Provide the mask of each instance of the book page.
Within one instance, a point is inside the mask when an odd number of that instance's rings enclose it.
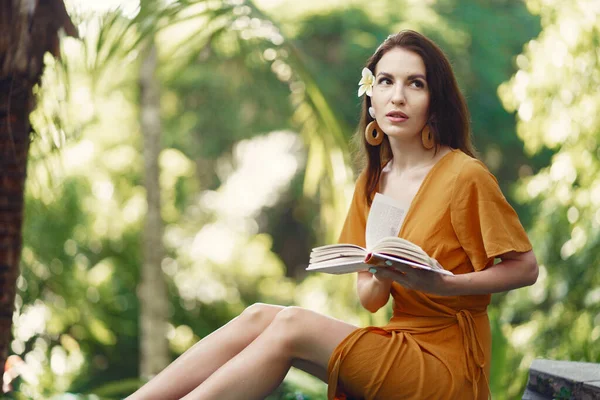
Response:
[[[392,236],[396,237],[399,233],[406,213],[406,209],[394,199],[379,193],[376,193],[368,216],[365,235],[367,249],[371,249],[377,241],[385,237]]]

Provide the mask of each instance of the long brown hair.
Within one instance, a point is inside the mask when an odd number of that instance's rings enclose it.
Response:
[[[428,122],[436,144],[436,153],[442,144],[462,151],[472,157],[476,157],[471,140],[469,113],[464,97],[459,89],[449,61],[444,53],[433,41],[414,31],[404,30],[387,38],[367,61],[366,66],[374,75],[376,66],[384,54],[390,50],[399,47],[417,54],[422,58],[426,69],[427,85],[430,93],[429,114]],[[365,195],[369,206],[372,201],[381,175],[382,167],[393,157],[388,137],[385,134],[382,144],[378,146],[372,146],[367,143],[364,133],[367,124],[373,120],[367,111],[371,104],[371,98],[365,95],[362,104],[361,116],[355,141],[362,142],[361,160],[367,175],[367,182],[365,188]]]

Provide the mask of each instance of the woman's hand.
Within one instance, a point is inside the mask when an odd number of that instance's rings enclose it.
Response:
[[[448,278],[453,278],[451,276],[440,274],[429,270],[413,267],[398,263],[394,263],[392,267],[377,263],[369,271],[374,273],[374,277],[381,281],[393,281],[398,283],[408,289],[415,290],[436,295],[449,295],[447,290],[448,286]]]

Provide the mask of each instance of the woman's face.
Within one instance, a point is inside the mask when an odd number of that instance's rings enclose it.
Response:
[[[371,99],[372,106],[379,126],[392,140],[407,140],[414,139],[421,131],[427,122],[430,97],[424,62],[418,54],[399,47],[396,47],[386,52],[377,64],[375,70],[375,82]]]

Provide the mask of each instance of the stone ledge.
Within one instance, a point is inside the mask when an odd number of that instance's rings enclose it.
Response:
[[[553,360],[535,359],[530,368],[529,377],[527,388],[521,399],[526,400],[569,399],[578,399],[587,400],[600,399],[600,364],[580,362],[558,361]]]

